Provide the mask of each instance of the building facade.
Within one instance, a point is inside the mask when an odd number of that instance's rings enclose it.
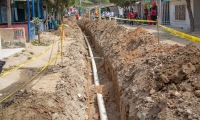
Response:
[[[34,24],[31,22],[34,17],[37,17],[41,19],[42,20],[44,19],[44,11],[45,11],[43,3],[45,1],[41,0],[11,0],[11,16],[12,28],[24,28],[25,30],[26,41],[30,41],[30,40],[34,39],[35,35],[34,28]],[[5,28],[9,27],[7,25],[8,22],[7,17],[7,0],[1,0],[0,5],[0,28]],[[42,31],[44,29],[44,25],[43,22],[41,22],[41,27]]]
[[[147,7],[148,9],[148,15],[149,15],[151,10],[150,10],[152,2],[155,2],[157,6],[157,12],[159,23],[163,25],[169,25],[174,27],[178,27],[183,29],[188,30],[190,29],[190,21],[188,12],[187,7],[186,1],[184,0],[141,0],[142,5],[141,6],[141,14],[144,19],[144,8]],[[199,15],[200,7],[200,0],[191,0],[191,6],[194,19],[195,23],[195,28],[200,28],[200,13]]]

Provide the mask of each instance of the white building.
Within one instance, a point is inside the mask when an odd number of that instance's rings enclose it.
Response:
[[[173,26],[182,28],[188,30],[190,29],[190,21],[188,12],[187,7],[186,1],[184,0],[179,1],[177,0],[170,0],[169,5],[169,9],[170,17],[169,15],[170,21],[170,25]],[[195,21],[195,26],[196,28],[200,28],[200,15],[198,11],[200,11],[200,0],[191,0],[191,7],[192,11]]]
[[[142,15],[144,12],[144,6],[147,5],[150,7],[151,7],[151,2],[156,2],[157,4],[158,11],[158,15],[159,23],[165,25],[170,25],[174,27],[177,27],[182,28],[188,30],[190,29],[190,21],[188,12],[186,2],[186,0],[141,0],[142,6],[141,5]],[[195,28],[200,28],[200,13],[199,15],[200,9],[200,0],[191,0],[191,5],[192,11],[194,18],[195,24]]]

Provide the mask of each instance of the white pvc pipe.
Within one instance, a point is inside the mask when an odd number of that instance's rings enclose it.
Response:
[[[88,41],[85,35],[84,35],[89,51],[89,52],[91,59],[92,64],[93,74],[94,82],[95,86],[98,86],[99,84],[99,80],[97,70],[96,65],[92,51],[92,50]]]
[[[99,84],[99,80],[97,70],[95,61],[93,55],[91,48],[86,36],[84,34],[84,37],[86,41],[89,51],[90,57],[91,57],[92,65],[93,73],[95,87],[96,86],[100,85]],[[106,111],[104,103],[102,94],[98,93],[97,94],[97,98],[99,111],[100,117],[101,120],[108,120]]]
[[[106,111],[104,102],[102,94],[98,93],[97,92],[97,97],[98,105],[100,113],[100,119],[103,120],[108,120]]]

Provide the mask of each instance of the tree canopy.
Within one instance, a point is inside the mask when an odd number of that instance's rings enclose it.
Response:
[[[110,3],[113,3],[119,6],[124,6],[128,5],[132,3],[134,3],[138,1],[141,1],[139,0],[110,0]]]
[[[85,6],[97,4],[107,4],[111,2],[108,0],[45,0],[46,4],[47,4],[52,7],[55,8],[60,9],[58,10],[62,10],[67,7],[75,5],[78,6]]]
[[[90,1],[94,4],[107,4],[111,2],[108,0],[88,0]]]

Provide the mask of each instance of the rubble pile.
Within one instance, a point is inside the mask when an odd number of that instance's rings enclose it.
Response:
[[[96,50],[104,57],[104,67],[112,79],[115,89],[116,100],[117,100],[120,111],[120,116],[122,120],[129,119],[133,120],[146,119],[167,119],[165,120],[174,119],[200,119],[200,103],[199,105],[200,97],[200,74],[199,76],[200,69],[200,65],[198,61],[200,60],[200,50],[195,46],[191,44],[184,46],[172,45],[161,43],[159,45],[156,38],[142,28],[130,31],[124,27],[116,25],[115,21],[85,20],[80,20],[79,25],[90,37],[90,39],[94,45]]]

